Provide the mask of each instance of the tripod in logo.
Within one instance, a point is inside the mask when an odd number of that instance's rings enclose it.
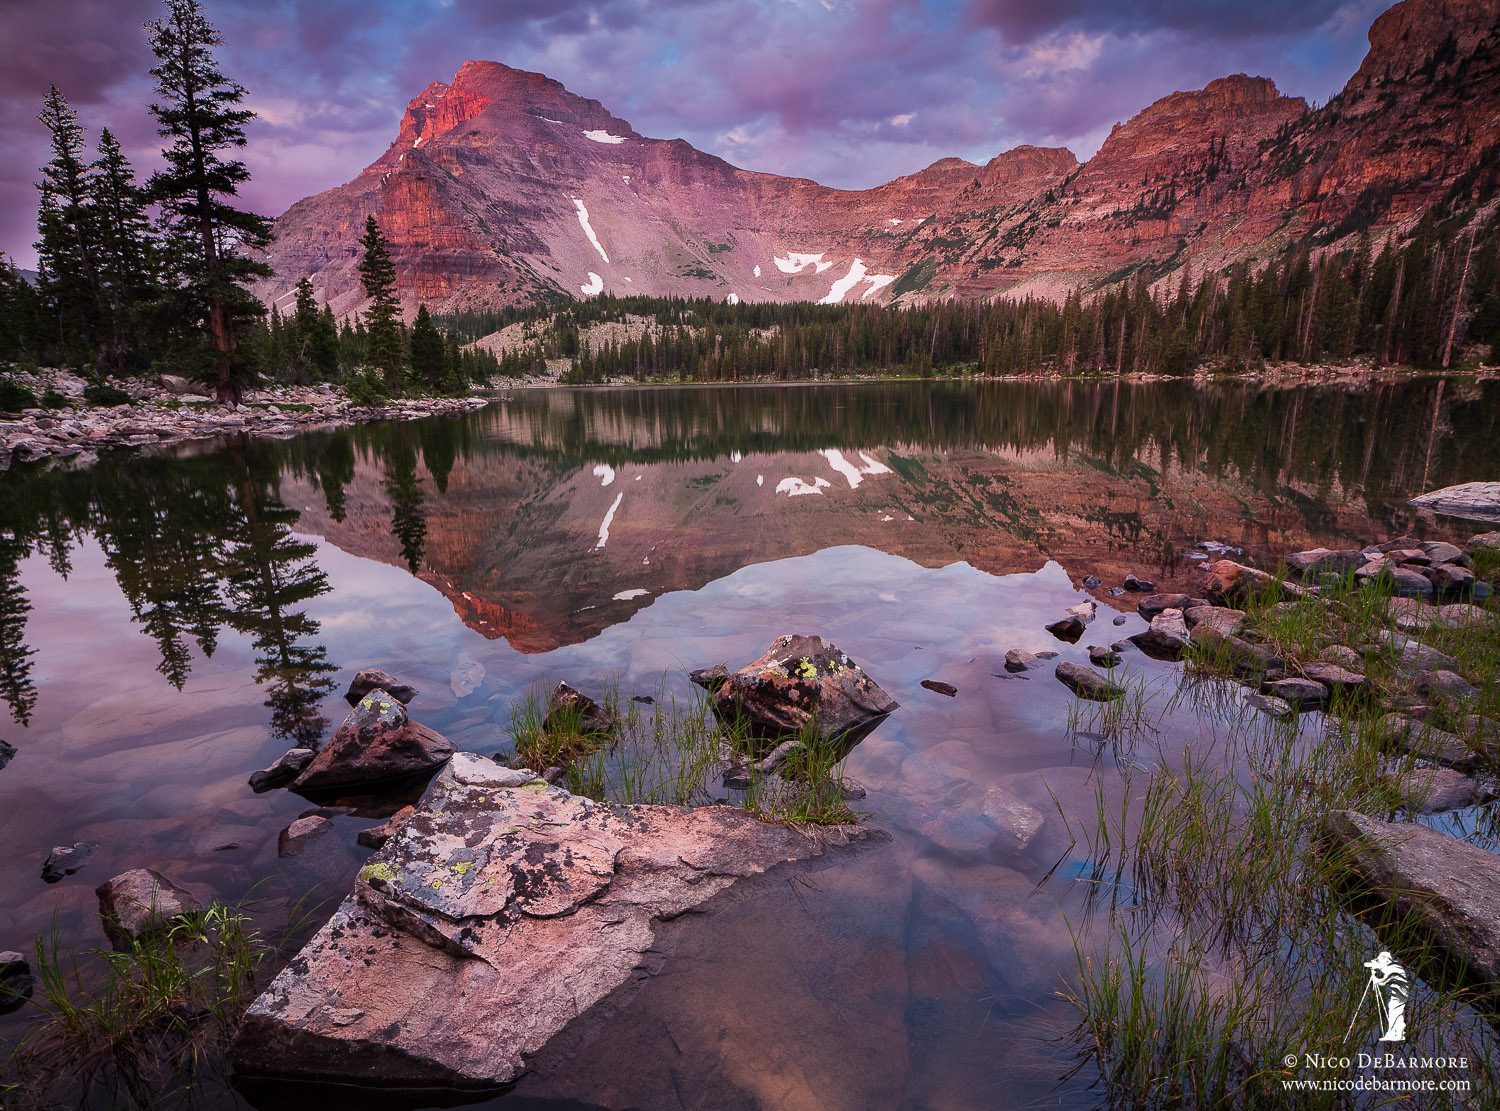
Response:
[[[1405,1013],[1409,991],[1409,976],[1406,970],[1394,960],[1389,951],[1382,951],[1373,959],[1363,963],[1369,974],[1364,991],[1353,1015],[1345,1040],[1346,1044],[1367,999],[1373,999],[1381,1031],[1380,1042],[1402,1042],[1405,1037]]]

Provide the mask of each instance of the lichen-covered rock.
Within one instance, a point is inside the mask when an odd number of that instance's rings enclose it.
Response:
[[[653,941],[653,922],[681,915],[744,876],[819,852],[819,842],[789,828],[761,822],[747,811],[730,807],[611,806],[576,796],[532,778],[519,786],[494,762],[461,752],[428,787],[414,813],[360,872],[354,890],[324,927],[251,1006],[231,1051],[240,1074],[383,1085],[478,1087],[508,1084],[555,1033],[627,980]]]
[[[410,703],[418,693],[416,688],[402,681],[379,668],[365,668],[356,673],[344,697],[351,706],[356,706],[362,699],[375,690],[382,690],[404,706]]]
[[[116,949],[128,950],[133,941],[170,927],[174,921],[185,914],[202,908],[194,896],[154,869],[138,868],[118,875],[96,889],[104,929]]]
[[[301,772],[291,786],[298,792],[322,791],[354,785],[374,783],[433,771],[452,755],[454,748],[444,737],[410,719],[402,703],[383,690],[375,689],[362,698],[340,725],[333,738]]]
[[[745,719],[755,736],[776,737],[802,732],[815,720],[821,737],[852,745],[869,733],[899,705],[845,653],[816,636],[785,635],[777,639],[763,656],[737,671],[710,693],[710,704],[721,720]]]

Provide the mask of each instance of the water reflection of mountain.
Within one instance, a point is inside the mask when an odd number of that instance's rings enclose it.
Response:
[[[468,626],[531,652],[588,638],[665,591],[697,588],[746,564],[860,543],[932,566],[963,559],[989,572],[1032,571],[1047,559],[1115,581],[1131,570],[1179,586],[1192,581],[1182,548],[1211,537],[1263,553],[1365,540],[1414,526],[1403,501],[1418,490],[1500,472],[1500,384],[1426,380],[1359,388],[1274,390],[1239,384],[846,384],[821,387],[525,391],[468,417],[335,430],[284,441],[254,441],[9,475],[0,486],[0,693],[23,720],[34,702],[25,629],[31,605],[17,573],[22,558],[43,554],[61,574],[79,537],[97,538],[142,630],[156,643],[164,677],[181,684],[192,644],[209,654],[224,627],[251,637],[275,728],[294,738],[321,726],[311,716],[331,669],[301,604],[329,588],[298,533],[320,534],[348,552],[409,569],[442,591]],[[862,449],[885,472],[849,477]],[[775,487],[793,476],[820,493],[790,496]],[[841,450],[842,469],[822,453]]]
[[[1261,552],[1354,541],[1413,527],[1403,499],[1420,488],[1488,473],[1496,462],[1496,387],[1427,381],[1357,391],[1156,385],[837,386],[815,389],[530,391],[462,421],[422,426],[424,458],[439,442],[445,450],[424,501],[426,552],[420,575],[444,593],[468,625],[529,652],[589,638],[664,591],[696,588],[745,565],[844,544],[863,544],[933,566],[963,559],[990,573],[1033,570],[1050,558],[1116,582],[1131,570],[1177,586],[1192,582],[1183,547],[1211,537]],[[357,432],[362,451],[343,495],[348,511],[336,521],[309,479],[286,486],[305,526],[353,553],[399,565],[398,505],[388,496],[392,440],[419,436],[411,428]],[[889,472],[851,481],[816,450],[836,446],[856,462],[862,447]],[[778,482],[794,477],[821,492],[797,496],[775,493]],[[599,529],[608,515],[609,539],[599,548]]]

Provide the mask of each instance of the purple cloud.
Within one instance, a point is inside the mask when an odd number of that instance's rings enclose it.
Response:
[[[747,168],[811,177],[842,188],[873,185],[953,154],[979,161],[1020,142],[1070,146],[1082,158],[1092,153],[1110,126],[1162,95],[1238,70],[1271,76],[1284,91],[1322,100],[1339,88],[1363,54],[1365,29],[1382,5],[1378,0],[1268,0],[1261,4],[1164,0],[575,0],[206,0],[207,11],[226,37],[221,59],[227,72],[249,88],[257,119],[244,155],[254,175],[243,194],[247,205],[273,215],[303,196],[348,180],[388,145],[407,101],[431,80],[449,80],[464,60],[486,58],[548,73],[580,95],[596,98],[648,136],[679,137]],[[150,96],[149,55],[141,25],[160,9],[155,0],[53,0],[45,5],[0,1],[0,35],[15,45],[0,82],[0,251],[31,265],[37,169],[46,156],[45,136],[34,118],[47,84],[55,81],[78,109],[92,139],[105,124],[119,135],[143,176],[154,165],[157,142],[145,105]]]

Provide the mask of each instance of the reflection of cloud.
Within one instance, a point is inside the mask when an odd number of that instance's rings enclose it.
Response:
[[[216,0],[209,12],[224,34],[223,68],[247,87],[261,118],[252,125],[245,155],[254,175],[242,194],[250,207],[275,214],[303,195],[346,181],[388,145],[407,100],[431,80],[448,80],[463,62],[477,56],[547,73],[631,121],[643,134],[682,138],[749,168],[816,178],[836,186],[873,185],[952,154],[980,162],[1018,142],[1069,145],[1086,156],[1109,127],[1163,94],[1239,70],[1268,74],[1285,90],[1324,100],[1356,66],[1377,0],[1266,0],[1260,5],[1194,0],[1128,6],[1113,0],[969,0],[956,6],[917,6],[897,0],[792,0],[517,0],[501,5],[465,0],[414,5],[396,0]],[[80,109],[91,136],[107,123],[146,170],[159,143],[143,105],[150,98],[149,57],[141,24],[160,10],[155,0],[58,0],[0,6],[0,35],[21,44],[0,77],[0,248],[28,261],[34,226],[36,168],[45,159],[45,139],[33,118],[48,81],[55,81]]]

